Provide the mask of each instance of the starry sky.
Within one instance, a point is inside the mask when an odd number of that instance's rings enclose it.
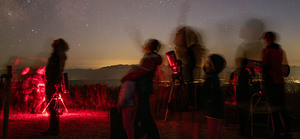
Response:
[[[299,14],[300,4],[300,0],[0,0],[0,62],[1,68],[3,68],[17,59],[24,65],[44,65],[51,52],[51,44],[54,39],[63,38],[69,43],[70,48],[67,53],[68,57],[65,69],[75,68],[96,69],[106,66],[120,64],[137,64],[143,55],[141,47],[145,40],[151,38],[155,38],[161,41],[164,45],[160,52],[163,56],[166,52],[174,49],[171,39],[174,32],[179,25],[188,25],[198,30],[202,35],[205,46],[209,53],[220,53],[225,57],[229,66],[233,65],[235,52],[242,40],[239,36],[239,29],[246,20],[253,18],[259,19],[264,22],[266,30],[271,30],[277,32],[280,38],[278,42],[286,52],[288,60],[290,65],[300,66],[299,48],[300,18]]]

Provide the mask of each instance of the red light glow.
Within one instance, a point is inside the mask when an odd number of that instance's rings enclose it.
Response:
[[[36,73],[40,74],[41,75],[45,75],[46,70],[45,67],[46,66],[42,67],[39,67],[39,69],[37,69]]]
[[[45,92],[45,84],[44,83],[40,83],[36,86],[39,86],[37,88],[37,92]]]
[[[23,69],[21,73],[21,75],[25,75],[29,73],[30,69],[31,68],[27,67]]]
[[[45,113],[44,111],[43,116],[49,116],[49,115],[46,111]]]
[[[176,64],[176,59],[175,52],[173,51],[171,51],[166,54],[167,58],[168,61],[171,67],[174,67]]]

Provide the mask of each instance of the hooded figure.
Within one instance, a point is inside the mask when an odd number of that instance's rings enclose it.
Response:
[[[213,54],[209,56],[204,68],[206,75],[205,81],[202,87],[203,98],[204,102],[204,108],[203,106],[204,113],[207,119],[207,124],[208,138],[221,138],[222,136],[222,120],[224,119],[225,115],[224,98],[221,90],[220,83],[218,75],[225,67],[226,63],[225,59],[221,56],[216,54]]]

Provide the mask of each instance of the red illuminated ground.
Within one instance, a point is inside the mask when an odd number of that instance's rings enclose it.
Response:
[[[60,134],[58,137],[42,136],[40,133],[48,128],[48,123],[47,116],[41,114],[19,113],[11,113],[10,117],[9,126],[9,138],[58,138],[69,139],[80,138],[110,139],[110,123],[109,112],[93,111],[78,111],[70,110],[69,109],[70,113],[64,113],[60,118]],[[206,131],[205,120],[203,116],[200,112],[180,112],[176,113],[171,113],[168,117],[168,121],[164,123],[162,120],[156,120],[159,129],[160,135],[162,139],[188,139],[207,138]],[[224,123],[223,134],[223,139],[235,139],[246,138],[238,135],[237,128],[236,124]],[[300,137],[299,133],[295,132],[293,134],[294,138]],[[2,124],[2,117],[1,119],[1,126]]]

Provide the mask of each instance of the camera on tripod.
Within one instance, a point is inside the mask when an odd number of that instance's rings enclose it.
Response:
[[[170,66],[173,71],[172,78],[173,79],[177,79],[179,80],[182,74],[182,62],[176,58],[176,55],[174,51],[170,51],[166,53],[167,59]]]
[[[68,114],[68,110],[66,106],[67,105],[65,105],[60,93],[64,93],[65,94],[70,92],[70,87],[68,78],[68,74],[66,73],[62,73],[62,79],[60,83],[55,85],[56,89],[56,91],[53,95],[48,103],[42,112],[43,113],[44,113],[52,101],[53,100],[55,100],[56,106],[55,106],[56,108],[55,109],[59,115],[62,115],[62,111],[59,110],[59,100],[60,100],[65,109],[65,110]]]

